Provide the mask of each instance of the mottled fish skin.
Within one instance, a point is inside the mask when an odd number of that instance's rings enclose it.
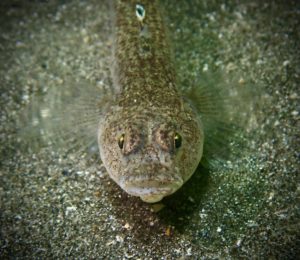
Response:
[[[162,18],[156,1],[150,0],[135,1],[129,0],[120,0],[115,2],[115,27],[113,56],[114,60],[112,76],[115,92],[114,99],[105,115],[99,123],[98,140],[101,158],[111,178],[123,189],[129,194],[140,197],[144,202],[156,202],[178,190],[193,174],[202,156],[204,136],[200,119],[187,101],[183,99],[176,86],[176,76],[170,56],[170,51]],[[147,11],[144,19],[138,19],[135,8],[138,3]]]

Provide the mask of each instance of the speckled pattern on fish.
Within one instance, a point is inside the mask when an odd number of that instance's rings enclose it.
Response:
[[[136,196],[147,202],[155,202],[160,200],[164,197],[173,193],[187,181],[193,173],[198,165],[202,155],[204,136],[200,119],[187,101],[183,99],[176,87],[176,78],[171,59],[170,50],[162,17],[160,14],[157,2],[144,0],[139,2],[140,6],[136,6],[136,1],[126,0],[128,1],[117,1],[115,5],[115,26],[112,76],[115,92],[114,99],[105,115],[99,123],[98,141],[102,160],[111,178],[129,194]],[[142,8],[144,17],[140,17],[135,13],[138,7]]]

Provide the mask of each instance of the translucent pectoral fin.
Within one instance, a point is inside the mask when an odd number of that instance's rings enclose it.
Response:
[[[18,127],[17,138],[21,149],[36,151],[44,146],[52,146],[56,149],[61,149],[65,151],[71,150],[80,152],[84,151],[88,153],[98,151],[97,140],[97,130],[99,121],[105,112],[110,102],[113,95],[108,89],[102,86],[94,86],[87,82],[64,85],[52,89],[42,96],[33,96],[29,103],[21,113],[17,121],[17,129]]]
[[[249,130],[254,127],[252,117],[252,112],[253,108],[257,103],[259,97],[259,93],[253,93],[251,83],[239,78],[231,78],[225,76],[220,73],[211,73],[203,75],[201,79],[198,79],[195,85],[189,88],[185,95],[199,115],[203,124],[204,130],[204,150],[202,162],[203,166],[210,166],[218,162],[222,162],[230,160],[234,160],[234,157],[241,153],[246,144],[245,139]]]

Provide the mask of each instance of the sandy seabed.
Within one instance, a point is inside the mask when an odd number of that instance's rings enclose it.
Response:
[[[52,1],[0,1],[0,52],[1,126],[0,145],[1,149],[0,182],[0,259],[17,258],[46,258],[177,259],[256,258],[293,259],[300,254],[299,221],[300,210],[299,205],[299,97],[300,55],[299,51],[300,5],[295,1],[233,1],[225,4],[221,1],[163,1],[162,5],[172,40],[179,83],[182,87],[200,84],[217,70],[223,72],[225,79],[252,86],[253,93],[258,93],[258,102],[253,106],[246,129],[244,148],[233,142],[231,148],[237,155],[234,160],[224,161],[212,169],[201,167],[179,192],[155,205],[147,204],[122,192],[107,176],[98,156],[72,152],[58,152],[45,145],[41,145],[38,150],[24,152],[21,146],[18,123],[23,112],[36,96],[47,96],[48,92],[74,84],[109,85],[109,75],[111,40],[111,28],[108,1]]]

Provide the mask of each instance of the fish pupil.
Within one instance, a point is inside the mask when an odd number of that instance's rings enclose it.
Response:
[[[126,135],[122,134],[119,139],[118,141],[118,145],[120,149],[123,149],[124,145],[124,136]]]
[[[174,137],[174,144],[176,149],[177,147],[177,149],[181,147],[182,143],[182,139],[181,134],[180,136],[177,132]]]

